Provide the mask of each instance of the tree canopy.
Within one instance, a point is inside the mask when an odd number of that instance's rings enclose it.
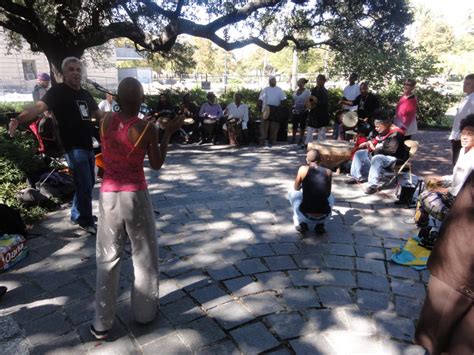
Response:
[[[23,37],[35,52],[40,51],[45,54],[53,68],[59,68],[62,59],[71,55],[81,57],[86,49],[104,44],[112,39],[124,37],[129,39],[142,49],[152,52],[168,53],[179,48],[178,36],[187,35],[208,39],[225,50],[241,48],[249,44],[255,44],[271,52],[276,52],[292,43],[300,50],[324,45],[337,51],[343,50],[356,39],[369,47],[383,49],[403,42],[405,26],[413,20],[406,0],[236,0],[232,1],[210,0],[108,0],[71,0],[67,1],[49,0],[1,0],[0,5],[0,26]]]

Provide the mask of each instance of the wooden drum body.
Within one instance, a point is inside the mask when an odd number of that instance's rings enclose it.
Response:
[[[241,134],[241,123],[239,119],[235,118],[228,118],[226,122],[229,138],[229,143],[232,145],[237,145]]]
[[[325,140],[327,141],[314,142],[308,143],[308,150],[312,149],[316,149],[320,152],[321,158],[321,166],[323,166],[330,169],[334,169],[344,162],[351,158],[351,151],[353,147],[353,143],[343,141],[331,140]]]

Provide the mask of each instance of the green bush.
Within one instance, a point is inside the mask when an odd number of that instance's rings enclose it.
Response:
[[[36,154],[37,148],[36,140],[28,132],[18,132],[14,139],[10,138],[6,129],[0,126],[0,202],[19,210],[26,223],[30,223],[35,220],[39,219],[47,211],[39,207],[27,208],[20,203],[16,198],[17,192],[29,186],[26,182],[27,176],[45,168],[45,165],[40,157]]]

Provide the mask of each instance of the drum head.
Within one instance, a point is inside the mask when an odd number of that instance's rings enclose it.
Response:
[[[263,110],[262,113],[262,118],[265,120],[267,120],[270,116],[271,111],[270,106],[266,105]]]
[[[203,121],[204,124],[214,124],[215,122],[215,120],[207,118],[206,117]]]
[[[237,123],[237,119],[233,117],[231,118],[230,119],[229,117],[228,122],[234,124],[232,123]]]
[[[314,109],[316,107],[317,101],[317,97],[313,96],[311,96],[305,101],[306,108],[310,109]]]
[[[194,119],[192,118],[185,118],[184,121],[184,125],[192,125],[194,123]]]
[[[342,122],[345,127],[351,129],[349,128],[353,128],[357,125],[358,121],[358,116],[356,112],[354,111],[349,111],[345,113],[344,113],[342,117]]]

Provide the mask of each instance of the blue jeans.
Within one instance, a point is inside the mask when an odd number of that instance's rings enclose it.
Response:
[[[351,166],[350,175],[359,180],[363,179],[368,177],[368,186],[376,186],[380,185],[380,178],[383,172],[383,169],[389,168],[393,164],[396,162],[396,158],[392,156],[383,155],[379,154],[372,157],[368,154],[370,153],[366,150],[358,150],[355,154],[353,158]]]
[[[299,207],[300,207],[303,197],[303,192],[295,190],[292,187],[288,192],[288,199],[293,209],[293,220],[295,227],[303,223],[307,223],[309,227],[318,224],[324,224],[331,215],[331,213],[324,215],[320,217],[314,217],[308,216],[301,212]],[[333,195],[331,194],[328,199],[329,204],[332,211],[335,201]]]
[[[94,169],[95,165],[95,159],[93,151],[81,149],[72,149],[66,153],[66,158],[69,168],[73,171],[73,175],[75,190],[71,211],[71,221],[86,226],[94,223],[92,212],[92,193],[95,181],[95,173]]]

